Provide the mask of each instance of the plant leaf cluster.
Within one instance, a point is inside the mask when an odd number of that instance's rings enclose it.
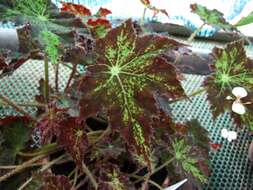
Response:
[[[174,123],[172,113],[165,109],[164,102],[171,101],[187,97],[179,81],[180,75],[169,59],[165,59],[164,54],[185,45],[165,36],[154,34],[141,34],[136,31],[137,26],[130,19],[124,22],[120,26],[111,29],[111,23],[105,18],[111,11],[101,8],[94,16],[87,8],[70,3],[63,3],[62,12],[57,17],[64,18],[69,14],[80,21],[90,25],[91,29],[102,26],[107,30],[98,35],[94,35],[92,30],[89,30],[89,37],[85,36],[77,29],[64,36],[71,39],[71,45],[67,44],[61,60],[67,60],[73,64],[71,75],[69,79],[69,87],[63,91],[49,86],[48,81],[40,79],[38,93],[35,98],[38,109],[34,121],[20,117],[8,117],[0,120],[0,149],[14,151],[9,156],[12,160],[12,164],[23,166],[29,161],[31,165],[26,170],[28,176],[33,177],[26,182],[16,179],[18,186],[26,184],[28,189],[41,189],[45,190],[58,189],[65,189],[132,190],[152,188],[150,181],[152,177],[165,171],[158,183],[162,186],[164,180],[168,177],[174,181],[184,177],[189,178],[190,183],[205,183],[209,172],[205,160],[208,160],[208,146],[209,141],[206,131],[195,121],[184,123]],[[63,41],[58,34],[46,27],[40,36],[44,42],[43,50],[52,62],[61,64],[58,48]],[[25,145],[31,141],[30,125],[35,126],[34,130],[40,133],[40,147],[29,147]],[[85,72],[79,72],[77,68],[87,55],[91,64],[86,65]],[[1,57],[1,66],[6,66],[6,57]],[[52,18],[51,12],[47,10],[47,20]],[[10,138],[17,138],[12,142],[7,140]],[[9,183],[13,178],[7,180]],[[6,148],[7,144],[11,148]],[[194,184],[192,188],[197,188]],[[31,9],[30,5],[26,7]]]
[[[241,39],[241,41],[234,42],[227,45],[224,49],[220,48],[214,48],[212,54],[214,60],[211,66],[213,69],[213,73],[204,81],[204,85],[207,89],[208,97],[207,95],[208,100],[211,104],[211,108],[213,112],[215,119],[219,114],[223,113],[227,110],[231,111],[233,101],[227,99],[228,96],[232,96],[232,88],[239,86],[245,88],[250,95],[242,99],[244,103],[248,102],[252,102],[250,94],[252,93],[253,85],[253,61],[247,57],[246,53],[244,49],[244,43]],[[237,114],[231,113],[235,120],[238,124],[245,123],[252,123],[252,104],[245,104],[248,114],[241,116]]]
[[[61,9],[61,11],[71,13],[77,16],[82,18],[82,20],[85,24],[85,26],[89,29],[91,33],[94,38],[101,38],[105,36],[108,31],[109,30],[110,30],[112,26],[110,21],[106,19],[106,16],[112,13],[110,10],[100,7],[96,14],[92,15],[91,11],[86,7],[82,5],[67,2],[63,2],[62,4],[63,6]]]

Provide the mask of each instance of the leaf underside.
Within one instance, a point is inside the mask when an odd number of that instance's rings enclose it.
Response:
[[[138,155],[141,155],[148,162],[150,154],[150,138],[152,135],[152,116],[159,114],[160,110],[155,98],[157,94],[164,97],[173,99],[185,95],[180,83],[177,79],[175,68],[164,59],[158,56],[164,51],[182,45],[177,42],[162,36],[153,35],[137,36],[131,20],[128,20],[120,26],[110,31],[105,37],[96,41],[95,48],[96,64],[87,67],[87,71],[80,84],[80,91],[83,93],[80,105],[81,109],[81,116],[85,118],[93,116],[106,108],[110,126],[121,134],[128,144]]]

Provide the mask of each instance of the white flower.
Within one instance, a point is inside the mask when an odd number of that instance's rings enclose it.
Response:
[[[232,111],[236,113],[241,115],[245,114],[246,110],[245,106],[240,102],[234,101],[232,105]]]
[[[232,94],[235,95],[237,97],[242,98],[247,96],[248,94],[246,90],[242,87],[235,87],[234,89],[233,87]]]
[[[241,100],[241,98],[243,98],[247,96],[248,94],[246,90],[242,87],[235,87],[234,89],[233,87],[232,93],[236,98],[233,103],[232,106],[232,111],[238,114],[242,115],[246,113],[246,109],[244,105]],[[233,98],[231,96],[227,96],[226,99],[228,100],[232,100]]]
[[[226,139],[230,142],[233,140],[237,139],[237,132],[233,131],[229,131],[225,128],[224,127],[221,131],[221,136]]]

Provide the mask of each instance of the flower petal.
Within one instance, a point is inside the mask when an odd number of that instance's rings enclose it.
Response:
[[[237,137],[237,132],[233,131],[229,131],[228,138],[228,139],[235,140]]]
[[[232,111],[236,113],[241,115],[245,114],[246,110],[244,105],[242,103],[238,102],[235,101],[232,105]]]
[[[242,87],[235,87],[234,89],[233,87],[232,94],[235,95],[237,97],[241,97],[242,98],[247,96],[248,94],[246,90]]]
[[[225,128],[224,127],[221,131],[221,135],[223,138],[227,138],[228,137],[228,133],[229,133],[227,129]]]

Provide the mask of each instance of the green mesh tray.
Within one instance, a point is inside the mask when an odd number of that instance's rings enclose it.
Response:
[[[172,110],[177,120],[181,122],[191,119],[196,118],[209,132],[211,140],[216,143],[222,143],[223,145],[219,151],[215,152],[210,152],[211,158],[210,166],[211,166],[212,173],[209,180],[209,183],[204,190],[253,190],[253,171],[247,158],[247,153],[249,144],[251,141],[247,128],[237,129],[234,127],[232,119],[228,113],[223,114],[215,121],[212,120],[212,116],[210,111],[210,107],[206,100],[206,93],[192,98],[192,102],[188,101],[178,102],[172,105]],[[33,101],[32,99],[38,92],[38,80],[43,77],[44,66],[42,61],[32,61],[30,60],[20,68],[11,76],[7,76],[0,80],[0,92],[16,102],[21,103],[28,101]],[[186,80],[182,82],[187,93],[191,93],[199,88],[204,78],[203,76],[191,75],[186,75]],[[220,136],[220,130],[224,127],[238,131],[238,138],[235,142],[229,143]],[[60,77],[61,79],[60,88],[63,89],[70,73],[70,69],[64,66],[60,66]],[[13,114],[12,108],[8,107],[2,107],[0,110],[0,117]],[[54,81],[54,71],[52,66],[50,66],[50,82]],[[34,112],[35,108],[28,108],[27,111]]]

